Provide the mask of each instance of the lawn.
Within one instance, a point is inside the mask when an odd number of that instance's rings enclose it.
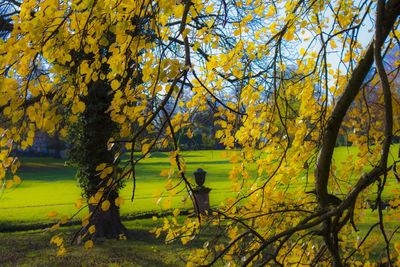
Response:
[[[23,180],[22,184],[12,189],[0,192],[0,226],[16,226],[47,223],[51,222],[47,215],[51,211],[56,211],[61,215],[72,215],[77,211],[74,205],[75,201],[80,197],[80,191],[75,178],[75,168],[65,166],[64,160],[57,160],[50,158],[21,158],[22,166],[19,173]],[[137,167],[137,187],[134,201],[130,202],[132,191],[132,182],[128,181],[121,194],[127,201],[122,207],[121,211],[124,216],[135,214],[161,212],[162,208],[157,203],[160,197],[159,193],[163,191],[165,187],[166,178],[160,176],[160,172],[170,166],[168,154],[159,152],[141,162]],[[202,168],[207,171],[206,186],[212,188],[210,196],[211,205],[218,205],[227,195],[232,194],[228,176],[232,166],[230,162],[230,154],[236,151],[211,150],[207,151],[195,151],[183,152],[187,165],[186,175],[191,177],[193,172],[198,168]],[[335,161],[339,163],[346,160],[349,154],[357,154],[354,147],[340,147],[335,149]],[[186,192],[173,197],[172,208],[191,208],[190,201],[182,202],[187,196]],[[390,183],[390,190],[397,187],[397,183]],[[393,149],[393,154],[397,154],[398,144]]]
[[[149,232],[155,225],[160,223],[159,219],[156,223],[151,219],[140,219],[132,221],[127,221],[123,224],[129,229],[127,235],[128,239],[125,241],[100,239],[96,241],[96,245],[90,250],[85,250],[81,245],[69,244],[74,233],[78,230],[78,226],[64,227],[59,229],[66,241],[67,247],[67,252],[65,256],[61,257],[56,257],[56,247],[48,242],[54,233],[48,231],[38,230],[22,231],[10,233],[0,233],[0,266],[110,266],[185,266],[185,261],[190,249],[197,248],[201,248],[206,240],[212,236],[211,229],[202,232],[202,234],[184,247],[179,241],[171,244],[164,244],[163,237],[157,238]],[[378,230],[377,226],[371,234],[371,239],[373,242],[374,249],[370,257],[373,261],[379,261],[384,251],[383,239]],[[368,229],[367,225],[360,225],[361,237]],[[224,266],[221,262],[217,262],[217,266]]]
[[[68,254],[64,257],[55,257],[55,247],[49,243],[52,233],[41,230],[19,231],[11,233],[0,233],[1,246],[0,251],[1,266],[45,266],[157,266],[184,266],[184,259],[189,247],[182,247],[179,241],[168,246],[164,243],[162,238],[158,239],[148,232],[158,223],[150,219],[137,219],[123,222],[129,230],[127,241],[98,241],[93,249],[88,251],[77,245],[68,246]],[[71,215],[77,211],[73,204],[80,196],[80,190],[74,177],[75,173],[75,168],[65,166],[64,161],[47,158],[22,158],[22,166],[19,173],[23,179],[23,183],[13,189],[0,192],[0,229],[4,230],[29,229],[37,226],[41,227],[52,222],[47,215],[49,211],[57,211],[60,215]],[[159,196],[155,196],[154,192],[164,188],[166,179],[160,176],[161,170],[169,168],[168,153],[154,153],[152,157],[141,162],[137,168],[137,188],[135,200],[131,203],[132,183],[128,183],[120,194],[128,201],[122,207],[122,214],[125,218],[146,213],[157,213],[163,211],[157,203]],[[187,175],[190,176],[198,167],[207,170],[207,179],[205,185],[212,188],[210,197],[212,205],[218,205],[227,195],[232,194],[228,175],[232,165],[230,161],[230,153],[236,153],[231,151],[193,151],[184,153],[187,164]],[[337,163],[345,161],[349,154],[356,154],[356,149],[340,147],[335,150],[335,159]],[[180,194],[173,199],[172,208],[190,208],[190,202],[183,203],[182,199],[186,194]],[[377,227],[373,232],[376,248],[373,253],[379,254],[383,249],[383,243]],[[65,238],[69,239],[79,226],[62,227]],[[201,247],[207,236],[202,235],[200,239],[190,243],[189,248]],[[377,213],[367,209],[365,215],[371,223],[376,221]],[[361,236],[368,231],[370,223],[359,224],[361,232],[357,233]],[[386,196],[393,194],[392,189],[399,188],[397,183],[391,182]],[[389,222],[388,229],[392,230],[397,226],[398,222]],[[398,240],[398,235],[394,235],[394,240]],[[296,186],[292,186],[291,190],[296,190]],[[393,153],[399,148],[397,144]]]
[[[44,223],[49,222],[47,215],[49,211],[56,211],[61,215],[72,215],[77,211],[74,205],[75,201],[80,197],[80,189],[76,181],[74,168],[65,166],[64,161],[50,158],[21,158],[22,166],[19,173],[23,180],[22,184],[10,190],[6,190],[0,193],[0,225],[20,225]],[[127,200],[121,209],[123,215],[162,211],[161,206],[156,204],[159,199],[159,193],[163,191],[165,187],[166,178],[159,175],[162,170],[170,167],[168,153],[154,153],[151,157],[140,163],[136,169],[137,177],[137,185],[134,202],[130,202],[133,186],[130,180],[120,194]],[[207,170],[207,176],[205,185],[212,188],[210,199],[212,205],[218,205],[230,190],[228,175],[231,165],[228,151],[199,151],[185,152],[184,155],[187,162],[187,175],[191,176],[198,167]],[[172,208],[190,208],[189,201],[181,202],[188,195],[184,193],[173,197]]]
[[[112,240],[97,240],[94,248],[90,250],[86,250],[81,246],[68,244],[67,253],[64,257],[55,257],[56,249],[49,241],[53,233],[39,230],[8,233],[0,233],[0,266],[172,266],[185,266],[184,260],[188,248],[201,247],[205,241],[201,239],[197,239],[190,243],[189,247],[184,247],[178,242],[166,245],[161,238],[157,239],[148,231],[153,227],[155,222],[150,219],[144,219],[126,222],[124,223],[129,230],[127,235],[128,240],[124,241]],[[68,242],[78,228],[77,226],[61,228],[65,240]]]

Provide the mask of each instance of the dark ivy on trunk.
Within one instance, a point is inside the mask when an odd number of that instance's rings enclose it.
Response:
[[[108,166],[113,165],[117,168],[118,162],[114,162],[116,148],[108,149],[108,141],[118,129],[117,125],[111,119],[109,112],[106,112],[110,105],[113,97],[112,90],[108,82],[100,80],[88,84],[88,94],[82,99],[86,105],[86,109],[80,117],[78,122],[72,132],[71,162],[76,164],[78,168],[77,176],[84,195],[87,200],[97,192],[99,188],[104,187],[104,180],[100,179],[96,166],[102,163],[107,163]],[[103,237],[110,238],[118,238],[125,233],[126,229],[121,222],[119,207],[115,205],[115,200],[118,196],[118,190],[121,185],[113,189],[106,189],[104,195],[103,200],[109,200],[110,206],[109,211],[102,211],[100,207],[94,204],[89,204],[89,211],[93,213],[89,225],[95,225],[96,231],[93,238]],[[83,229],[84,234],[88,229]]]
[[[109,165],[113,165],[117,168],[118,162],[114,162],[115,155],[118,151],[118,148],[108,149],[108,140],[119,130],[117,124],[111,120],[110,114],[106,112],[110,105],[113,97],[113,92],[109,80],[99,80],[88,83],[88,94],[82,99],[86,106],[86,109],[80,117],[78,122],[72,129],[70,133],[70,140],[72,144],[70,156],[70,161],[79,167],[77,175],[81,187],[87,200],[102,186],[104,181],[99,178],[95,169],[100,163],[106,163]],[[103,212],[97,205],[89,205],[89,209],[93,214],[90,223],[96,227],[94,238],[98,237],[119,238],[121,234],[125,235],[126,229],[121,222],[119,208],[115,204],[115,200],[118,196],[118,190],[124,185],[119,182],[116,188],[105,192],[103,200],[109,200],[110,204],[109,211]],[[147,23],[148,18],[141,18],[133,17],[131,23],[136,26],[135,32],[129,32],[133,36],[144,35],[148,41],[153,41],[153,33],[144,27]],[[142,84],[142,77],[140,68],[133,61],[126,65],[137,67],[128,69],[126,78],[121,78],[121,85],[126,85],[133,72],[137,70],[136,84]],[[75,60],[75,67],[72,67],[72,73],[79,73],[76,66],[80,64],[81,60],[92,60],[93,55],[87,55],[81,51],[77,52],[73,51],[71,55]],[[115,35],[110,31],[106,36],[110,44],[115,42]],[[109,69],[107,63],[102,64],[101,71],[104,75],[108,75]],[[105,57],[109,56],[108,46],[101,48],[101,54]]]

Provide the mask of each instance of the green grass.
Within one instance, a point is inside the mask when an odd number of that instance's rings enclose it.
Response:
[[[22,166],[19,173],[23,180],[22,184],[12,189],[0,192],[0,225],[25,225],[50,222],[47,214],[51,211],[56,211],[61,215],[72,215],[77,211],[73,204],[80,196],[81,191],[76,181],[74,168],[65,166],[64,161],[47,158],[22,158]],[[136,168],[137,178],[137,185],[134,202],[130,202],[132,191],[132,181],[128,181],[121,194],[127,200],[121,209],[123,215],[151,212],[162,212],[161,206],[156,204],[159,197],[154,195],[156,191],[164,191],[166,178],[160,176],[161,170],[170,168],[168,153],[152,153],[152,157],[141,162]],[[196,151],[184,152],[187,167],[186,174],[190,177],[197,168],[204,168],[207,172],[206,186],[212,188],[210,199],[212,205],[217,205],[227,196],[231,194],[231,186],[228,176],[232,166],[229,155],[233,151],[211,150],[209,151]],[[355,147],[340,147],[335,149],[334,160],[338,163],[345,161],[349,154],[356,155],[357,151]],[[181,201],[188,196],[185,192],[173,197],[172,208],[190,208],[192,204],[188,201]],[[390,182],[385,198],[392,195],[393,189],[398,188],[396,183]],[[398,145],[394,145],[392,153],[397,155]],[[296,190],[295,185],[291,190]]]
[[[128,241],[100,240],[92,250],[87,251],[76,245],[68,246],[68,254],[64,257],[55,257],[55,247],[49,243],[52,233],[41,230],[27,231],[8,233],[0,233],[0,266],[7,266],[147,266],[184,266],[184,258],[187,252],[187,246],[183,248],[178,241],[169,246],[164,243],[162,238],[157,239],[148,231],[155,226],[155,222],[150,219],[141,219],[133,221],[124,221],[129,230]],[[64,161],[47,158],[23,158],[19,174],[23,179],[23,183],[13,189],[0,192],[0,227],[21,226],[29,227],[52,222],[46,215],[51,211],[56,211],[61,215],[70,215],[76,212],[74,205],[75,200],[80,197],[80,190],[74,177],[76,169],[64,166]],[[132,185],[129,181],[120,194],[128,201],[122,207],[122,214],[126,216],[132,214],[161,211],[161,207],[156,204],[158,198],[153,194],[156,189],[164,189],[166,178],[159,175],[162,170],[170,167],[167,153],[154,153],[151,158],[144,160],[137,168],[137,188],[135,200],[131,204]],[[190,176],[199,166],[208,172],[205,185],[212,188],[210,197],[212,205],[217,205],[227,196],[231,193],[228,176],[232,166],[226,151],[193,151],[184,153],[187,164],[187,175]],[[377,212],[367,209],[365,213],[367,223],[358,224],[360,230],[357,234],[361,236],[368,231],[371,224],[377,221]],[[344,162],[349,154],[356,155],[356,148],[336,148],[334,157],[336,163]],[[378,260],[383,250],[383,241],[378,228],[375,227],[373,240],[376,240],[374,250],[375,255],[370,255]],[[173,199],[172,207],[189,208],[191,203],[182,203],[182,198],[186,194],[181,194]],[[79,226],[63,227],[64,238],[69,239]],[[399,185],[391,180],[385,197],[390,197]],[[190,244],[188,248],[201,247],[207,236],[202,235],[202,239]],[[387,229],[391,231],[398,226],[398,222],[388,222]],[[397,154],[398,146],[396,144],[392,154]],[[289,190],[297,190],[299,185],[295,185]],[[400,239],[396,233],[394,240]]]
[[[23,158],[19,174],[23,180],[22,184],[9,190],[0,193],[0,225],[25,224],[32,224],[50,222],[46,215],[51,211],[56,211],[61,215],[71,215],[77,211],[73,204],[80,196],[81,192],[75,178],[75,169],[64,165],[64,161],[47,158]],[[154,153],[151,158],[145,160],[136,168],[137,180],[135,200],[130,202],[133,186],[131,181],[127,182],[125,187],[120,194],[126,199],[126,203],[122,206],[121,211],[123,215],[152,211],[161,212],[161,206],[156,204],[160,196],[155,196],[155,191],[164,190],[166,178],[160,176],[161,170],[169,168],[168,153]],[[229,158],[225,157],[226,151],[193,151],[184,153],[187,164],[187,175],[191,177],[196,168],[204,168],[207,172],[206,186],[212,187],[211,196],[211,205],[218,205],[230,191],[230,184],[228,175],[231,165]],[[191,208],[189,201],[181,202],[188,195],[184,193],[173,197],[172,208]]]
[[[62,228],[61,232],[67,243],[67,252],[65,256],[61,257],[55,257],[56,247],[49,243],[52,233],[40,230],[9,233],[0,233],[0,266],[172,266],[185,266],[184,260],[188,247],[182,247],[178,241],[168,245],[163,242],[162,238],[156,239],[154,235],[149,232],[154,226],[154,221],[148,219],[146,220],[137,220],[124,223],[130,229],[127,235],[129,239],[125,241],[109,240],[97,240],[93,249],[85,251],[81,245],[73,245],[69,244],[74,233],[79,228],[75,227],[70,227]],[[190,244],[191,248],[201,246],[204,241],[198,240]]]

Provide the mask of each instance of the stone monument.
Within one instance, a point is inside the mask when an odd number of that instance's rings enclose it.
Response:
[[[194,175],[195,181],[197,185],[193,190],[194,195],[197,203],[195,204],[196,213],[206,215],[209,210],[210,210],[209,197],[209,192],[212,190],[209,188],[204,186],[205,179],[206,175],[207,172],[200,168],[198,168],[194,173]]]

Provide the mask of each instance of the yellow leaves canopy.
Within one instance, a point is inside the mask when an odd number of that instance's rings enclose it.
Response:
[[[227,199],[220,208],[231,216],[246,220],[256,213],[267,214],[279,207],[297,210],[292,213],[275,213],[250,219],[252,226],[262,236],[241,249],[233,245],[225,259],[233,261],[235,251],[246,256],[257,250],[262,241],[293,226],[318,207],[312,195],[304,193],[316,178],[312,175],[327,125],[337,104],[343,95],[356,65],[367,53],[360,38],[350,39],[352,29],[365,30],[364,25],[375,25],[375,20],[368,15],[375,7],[350,1],[278,1],[274,4],[263,1],[120,1],[118,5],[111,1],[23,1],[19,15],[13,19],[13,30],[6,41],[0,43],[0,115],[8,124],[0,132],[0,179],[6,189],[22,182],[17,173],[19,162],[10,154],[17,144],[26,149],[33,144],[36,130],[41,130],[51,134],[61,130],[64,135],[86,110],[88,92],[96,82],[103,81],[110,87],[109,96],[113,99],[107,111],[120,130],[110,142],[109,150],[120,144],[134,154],[133,161],[149,156],[151,150],[172,146],[174,151],[170,156],[171,169],[162,170],[160,176],[184,175],[186,165],[179,152],[179,133],[192,139],[194,130],[193,116],[213,108],[215,137],[227,148],[240,150],[228,158],[234,165],[230,177],[235,196]],[[363,96],[357,96],[349,106],[339,131],[341,136],[359,148],[356,163],[362,167],[328,168],[328,177],[351,184],[348,173],[361,174],[370,162],[373,166],[379,159],[384,128],[382,107],[385,103],[379,77],[371,72],[371,78],[363,79]],[[113,186],[112,176],[119,174],[117,168],[102,163],[95,167],[104,186]],[[317,252],[302,243],[288,242],[295,247],[283,246],[288,262],[296,262],[295,254],[306,248],[312,255]],[[109,210],[111,204],[123,205],[123,198],[117,198],[114,203],[104,200],[102,191],[89,199],[90,204],[100,204],[103,211]],[[330,193],[351,192],[349,187],[331,180],[326,189]],[[388,57],[387,72],[391,74],[392,88],[397,88],[396,65]],[[231,242],[243,233],[243,228],[229,225],[228,238]],[[177,224],[173,221],[163,226],[169,238],[177,237]],[[393,105],[394,133],[399,131],[400,108]],[[193,262],[213,250],[205,248],[193,253]],[[192,223],[181,227],[182,232],[197,229],[198,224]],[[161,205],[165,210],[172,207],[171,198],[164,198]],[[396,103],[400,101],[398,90],[392,89],[391,94]],[[305,184],[298,192],[291,192],[292,185]],[[392,42],[385,43],[390,54],[395,39],[391,32]],[[352,239],[350,227],[345,227],[342,233]],[[79,199],[74,205],[80,209],[85,201]],[[166,187],[172,191],[174,183],[168,179]],[[318,247],[321,242],[316,238],[309,241]],[[94,245],[90,239],[84,244],[87,249]],[[188,242],[191,237],[182,237],[182,243]],[[132,172],[125,173],[125,177],[134,177]],[[174,209],[173,216],[178,216],[180,210]],[[82,225],[86,226],[90,223],[85,218]],[[49,217],[56,217],[58,213],[49,213]],[[238,201],[241,196],[250,196],[246,199]],[[278,252],[277,259],[284,258]]]

